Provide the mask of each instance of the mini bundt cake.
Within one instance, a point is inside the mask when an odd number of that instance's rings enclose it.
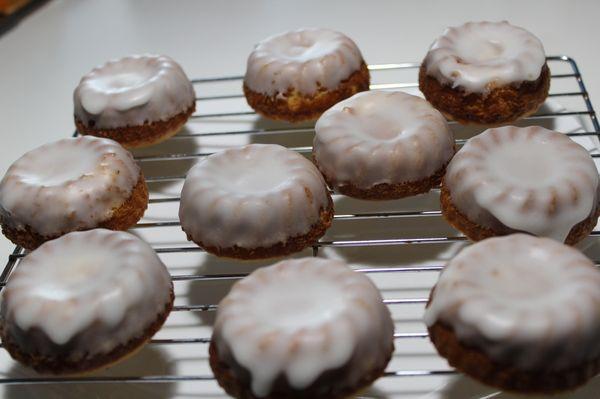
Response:
[[[295,122],[315,119],[323,112],[338,102],[360,91],[368,90],[370,81],[369,71],[357,46],[351,39],[341,33],[327,29],[305,28],[272,36],[260,42],[249,56],[243,88],[248,104],[260,114],[268,118]]]
[[[600,212],[598,190],[599,175],[593,160],[586,150],[567,136],[538,126],[523,128],[507,126],[500,128],[492,128],[470,139],[457,153],[448,166],[441,188],[441,209],[447,221],[474,241],[493,236],[521,232],[550,237],[573,245],[585,237],[594,229]]]
[[[162,141],[176,134],[183,126],[195,109],[195,93],[192,85],[180,65],[167,56],[135,55],[110,61],[95,68],[83,77],[74,92],[74,114],[76,127],[80,134],[110,138],[129,148],[148,146]]]
[[[44,242],[76,230],[86,230],[100,227],[116,230],[125,230],[133,226],[143,215],[148,203],[148,192],[142,172],[130,153],[115,141],[88,136],[64,139],[43,145],[27,153],[13,163],[0,183],[0,222],[4,235],[16,244],[32,250]]]
[[[325,232],[331,224],[333,216],[333,204],[325,182],[315,165],[298,153],[278,145],[251,144],[243,147],[225,150],[207,157],[199,162],[189,171],[182,190],[179,214],[181,225],[189,240],[193,241],[208,252],[220,256],[244,259],[255,259],[282,256],[299,251],[315,243]]]
[[[237,283],[219,305],[210,347],[210,364],[217,380],[229,395],[239,399],[273,399],[284,398],[339,399],[347,397],[370,384],[382,375],[394,349],[394,324],[378,290],[367,276],[353,271],[344,262],[315,258],[303,258],[283,261],[272,266],[259,269]]]
[[[150,246],[138,238],[128,233],[98,229],[84,232],[74,232],[44,244],[26,256],[11,275],[3,290],[0,311],[0,334],[3,346],[13,358],[39,372],[55,374],[78,374],[105,367],[127,356],[138,349],[158,331],[168,316],[173,304],[173,286],[167,269]]]
[[[356,95],[335,105],[324,113],[316,123],[312,158],[333,190],[352,197],[377,200],[401,198],[426,192],[438,185],[455,150],[454,137],[443,116],[423,99],[398,91],[367,91]]]
[[[526,30],[504,22],[469,22],[461,26],[448,28],[432,45],[421,65],[419,76],[419,87],[429,102],[449,118],[465,124],[498,125],[508,123],[535,112],[547,97],[550,83],[550,72],[546,62],[544,49],[539,39]]]
[[[506,390],[527,393],[554,393],[575,388],[600,373],[600,272],[589,259],[575,249],[548,238],[539,238],[523,234],[486,239],[463,250],[446,266],[431,294],[425,317],[431,340],[438,351],[453,367],[482,382]]]

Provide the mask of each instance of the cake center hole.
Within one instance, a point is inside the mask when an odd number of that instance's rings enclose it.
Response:
[[[75,249],[71,251],[69,258],[61,259],[60,263],[54,266],[51,271],[45,271],[41,274],[51,273],[53,276],[45,278],[36,285],[34,294],[45,299],[61,301],[76,298],[99,287],[103,287],[112,276],[112,266],[115,261],[105,250],[84,249]]]
[[[543,273],[539,273],[534,270],[528,265],[510,265],[512,267],[500,268],[497,273],[491,277],[502,281],[495,288],[496,293],[502,298],[521,297],[519,298],[537,297],[545,294],[555,289],[555,284]],[[546,265],[539,265],[542,271]]]
[[[98,155],[91,151],[87,151],[81,147],[69,146],[72,148],[64,148],[59,151],[49,151],[37,154],[36,158],[26,166],[26,170],[21,173],[21,177],[25,183],[43,186],[57,186],[72,181],[76,180],[87,174],[93,173],[96,167]]]
[[[554,159],[553,151],[549,152],[542,148],[530,146],[523,143],[510,143],[513,145],[505,145],[492,151],[489,156],[489,164],[492,172],[503,179],[503,180],[524,188],[536,188],[545,186],[551,183],[555,175],[556,163]]]
[[[494,59],[501,57],[504,51],[504,45],[500,42],[496,40],[488,40],[483,43],[480,54],[482,60],[486,61]]]
[[[373,128],[366,130],[365,133],[369,136],[375,139],[385,141],[391,140],[397,138],[401,133],[401,129],[394,129],[390,127],[384,128],[386,127],[382,127],[377,129]]]
[[[234,192],[243,193],[259,193],[274,190],[289,180],[290,176],[289,170],[283,165],[275,160],[256,156],[252,156],[226,166],[224,171],[226,178],[223,184]]]
[[[353,111],[357,117],[359,117],[356,129],[358,135],[368,140],[387,141],[394,140],[402,134],[405,128],[404,119],[402,115],[397,115],[393,118],[386,117],[385,114],[381,114],[376,108],[375,110],[368,110],[361,115],[361,111]]]
[[[94,259],[91,259],[87,257],[83,257],[79,259],[74,259],[68,267],[62,267],[59,274],[62,282],[66,285],[76,287],[82,284],[86,284],[96,279],[101,274],[100,272],[102,268],[98,266],[98,262]]]
[[[317,327],[335,318],[344,307],[343,294],[337,286],[330,281],[313,279],[307,281],[298,275],[294,276],[289,275],[276,283],[264,287],[254,299],[253,309],[256,309],[259,313],[256,318],[258,323],[264,324],[283,331],[292,331],[303,328]]]
[[[109,83],[110,87],[117,89],[133,86],[143,83],[146,79],[139,74],[127,73],[123,73],[113,77]]]
[[[494,38],[480,38],[477,40],[465,40],[465,43],[457,43],[458,57],[462,63],[469,64],[479,64],[481,63],[486,64],[493,61],[504,58],[506,47],[504,43]]]
[[[293,61],[304,62],[321,58],[334,53],[339,50],[335,41],[319,39],[314,37],[309,33],[306,33],[290,39],[283,39],[276,43],[274,43],[273,51],[280,57]]]
[[[123,67],[105,74],[100,75],[92,81],[98,91],[109,93],[119,93],[144,85],[158,73],[158,69],[154,66],[146,64],[141,65],[135,65]]]

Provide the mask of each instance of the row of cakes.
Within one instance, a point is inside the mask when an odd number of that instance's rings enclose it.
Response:
[[[469,140],[455,155],[454,138],[442,114],[463,123],[503,124],[535,111],[548,94],[549,74],[541,44],[531,33],[508,24],[482,22],[449,29],[433,44],[422,65],[418,81],[427,101],[401,92],[367,92],[369,72],[355,43],[338,32],[308,28],[268,38],[257,46],[249,58],[244,90],[248,103],[265,117],[294,121],[317,118],[312,163],[296,153],[275,145],[251,145],[211,155],[190,170],[181,193],[180,222],[189,239],[215,255],[249,259],[286,255],[314,244],[331,224],[334,209],[327,185],[342,194],[367,199],[395,199],[426,192],[442,182],[441,208],[447,220],[473,240],[519,232],[550,237],[573,245],[592,231],[598,216],[598,174],[589,153],[565,136],[539,127],[495,127]],[[147,341],[165,320],[173,303],[172,287],[164,266],[148,246],[127,234],[100,230],[62,235],[70,231],[104,228],[124,230],[138,222],[147,206],[148,195],[143,175],[130,154],[110,138],[127,147],[150,145],[175,134],[195,109],[194,90],[180,67],[167,57],[136,56],[106,63],[84,77],[74,93],[77,131],[88,136],[48,144],[23,156],[9,170],[0,184],[0,214],[4,235],[30,250],[49,240],[23,260],[6,286],[2,310],[2,340],[13,357],[43,372],[76,372],[102,367]],[[519,391],[548,392],[576,387],[598,372],[599,350],[591,338],[599,333],[598,273],[581,253],[551,240],[516,234],[475,244],[448,265],[431,297],[425,320],[437,350],[454,366],[486,383]],[[307,259],[283,262],[258,271],[235,286],[220,305],[211,346],[211,366],[224,390],[236,397],[344,397],[381,376],[393,349],[393,324],[373,283],[334,262]],[[58,256],[67,247],[80,248],[74,262],[60,262]],[[577,308],[573,318],[557,318],[553,313],[568,306]],[[53,267],[63,276],[75,268],[81,272],[63,282],[54,281]],[[557,361],[547,361],[567,340],[573,344]],[[133,276],[143,274],[148,284],[144,291]],[[154,265],[138,271],[140,263]],[[513,354],[528,349],[529,356]],[[106,329],[89,329],[98,323]],[[58,306],[67,299],[72,306]]]
[[[447,221],[474,240],[517,231],[552,237],[574,245],[593,229],[598,215],[597,176],[591,156],[565,136],[540,127],[519,128],[511,126],[490,129],[468,141],[455,155],[454,137],[442,113],[461,122],[506,123],[536,110],[548,93],[548,70],[541,42],[529,32],[505,23],[481,22],[450,28],[434,42],[420,69],[420,87],[428,101],[397,91],[368,91],[369,75],[360,51],[350,39],[340,33],[321,29],[306,29],[273,36],[258,44],[250,56],[243,88],[249,103],[265,116],[293,121],[317,117],[313,150],[313,165],[289,150],[272,145],[252,145],[225,151],[205,158],[189,172],[182,191],[179,217],[187,236],[212,254],[248,259],[290,254],[314,243],[330,226],[334,208],[326,184],[340,194],[371,200],[397,199],[426,192],[442,183],[441,208]],[[0,184],[0,216],[4,234],[14,242],[30,250],[67,232],[98,227],[124,230],[135,224],[142,216],[149,200],[143,174],[128,152],[115,143],[93,137],[110,138],[129,148],[159,142],[175,133],[195,109],[195,91],[180,66],[167,57],[135,56],[105,63],[82,78],[74,93],[75,124],[84,136],[47,144],[24,155],[11,166]],[[433,79],[444,91],[428,89]]]

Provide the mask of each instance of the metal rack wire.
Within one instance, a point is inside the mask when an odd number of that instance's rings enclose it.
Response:
[[[571,79],[575,80],[578,91],[552,92],[549,97],[578,97],[582,99],[586,109],[564,111],[552,113],[539,113],[525,119],[531,120],[577,116],[588,119],[591,130],[582,132],[568,133],[571,137],[584,136],[594,136],[600,139],[600,126],[576,62],[568,56],[555,56],[546,58],[550,65],[557,64],[567,65],[570,69],[569,73],[552,74],[552,81]],[[74,377],[0,378],[0,385],[107,383],[166,383],[182,381],[206,381],[214,379],[212,375],[153,375],[151,376],[135,376],[101,377],[96,376]],[[465,237],[459,235],[449,236],[440,235],[414,238],[403,237],[393,238],[377,238],[358,240],[321,240],[313,246],[313,255],[317,256],[322,247],[364,247],[406,245],[431,245],[466,241]],[[263,135],[309,133],[313,131],[313,127],[286,127],[179,134],[169,140],[177,140],[200,137],[259,134]],[[440,210],[428,210],[349,213],[343,214],[336,213],[334,220],[375,220],[395,218],[422,218],[440,215]],[[439,272],[444,266],[439,263],[409,267],[372,267],[355,270],[364,273],[380,273]],[[136,158],[142,166],[151,161],[173,161],[198,158],[210,155],[210,152],[191,153],[161,154],[140,156]],[[243,278],[245,274],[182,274],[173,276],[173,281],[200,281],[233,280]],[[456,373],[452,369],[418,370],[387,370],[383,377],[411,377],[445,375]],[[0,276],[0,290],[5,284],[10,274],[25,254],[23,248],[17,247],[8,257],[8,261]],[[210,337],[191,338],[154,339],[149,342],[153,345],[204,344],[210,343]],[[371,72],[389,70],[417,70],[419,63],[369,65]],[[217,304],[210,304],[175,305],[174,311],[212,312],[216,310]],[[232,117],[254,115],[251,111],[195,114],[192,119]],[[154,248],[159,253],[182,253],[202,251],[199,247],[189,245]],[[417,87],[416,83],[392,82],[371,85],[371,89],[404,89]],[[399,306],[407,304],[425,304],[428,298],[385,299],[387,306]],[[242,75],[209,79],[196,79],[192,81],[195,86],[220,82],[242,81]],[[134,229],[161,228],[179,226],[179,221],[139,223]],[[427,338],[427,332],[395,332],[395,340],[423,339]],[[185,175],[163,175],[146,178],[149,183],[182,180]],[[243,94],[205,96],[196,98],[198,102],[206,101],[242,98]],[[163,203],[175,203],[179,201],[178,197],[155,198],[151,193],[150,206]],[[290,147],[301,153],[310,153],[311,147]],[[593,231],[592,236],[600,236],[600,231]],[[600,154],[592,153],[592,157],[599,158]],[[458,145],[464,144],[464,140],[457,140]]]

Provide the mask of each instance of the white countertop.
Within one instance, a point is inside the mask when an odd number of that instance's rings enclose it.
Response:
[[[344,32],[356,41],[368,63],[395,63],[421,60],[433,40],[449,25],[457,25],[470,20],[508,20],[533,32],[543,41],[548,55],[569,55],[577,61],[592,98],[600,102],[600,76],[595,73],[600,65],[600,55],[595,42],[600,35],[597,17],[600,13],[600,2],[586,1],[411,1],[253,1],[77,0],[53,0],[42,7],[0,38],[0,70],[4,73],[0,83],[0,112],[2,124],[0,151],[0,175],[21,154],[45,142],[70,136],[73,132],[72,91],[83,74],[108,59],[135,53],[163,53],[177,60],[192,79],[243,74],[247,56],[256,42],[271,34],[303,26],[329,27]],[[184,375],[209,373],[206,359],[198,362],[200,348],[172,345],[181,348],[177,356],[162,358],[154,347],[146,349],[123,367],[115,367],[110,373],[129,375],[139,369],[147,369],[148,375],[173,373],[171,366]],[[387,396],[378,390],[393,387],[387,379],[367,394],[376,397],[463,399],[467,397],[482,397],[484,390],[463,378],[442,393],[428,393],[432,381],[417,381],[412,396],[405,392]],[[403,341],[392,369],[400,370],[447,366],[424,341]],[[197,316],[174,311],[168,330],[159,332],[159,338],[208,337],[210,322],[203,319],[201,329]],[[403,286],[383,275],[377,284],[390,299],[405,295],[426,297],[436,275],[417,274],[408,281],[410,286],[406,292],[395,292]],[[176,273],[220,273],[226,261],[193,253],[182,260],[169,258]],[[378,256],[354,254],[360,262],[389,266],[388,261],[411,264],[428,256],[446,260],[457,248],[451,247],[447,250],[424,255],[410,249],[409,257],[398,257],[397,246]],[[225,288],[217,282],[212,290],[179,282],[177,293],[179,304],[213,303],[214,297],[222,297]],[[393,309],[405,319],[396,320],[402,331],[415,332],[424,329],[420,320],[422,308],[417,306],[408,315],[402,307]],[[6,353],[0,351],[0,378],[28,375],[28,370],[13,367]],[[0,396],[8,398],[38,397],[40,391],[16,386],[0,388]],[[71,386],[51,391],[56,398],[90,396],[89,385],[75,389]],[[98,397],[149,397],[142,389],[132,396],[128,389],[114,396],[114,386],[107,384],[104,390],[95,391]],[[450,227],[431,218],[413,234],[428,234],[433,227],[453,235]],[[439,199],[433,201],[417,200],[407,203],[408,209],[436,207]],[[568,398],[592,398],[600,385],[600,378],[584,392]],[[172,245],[185,237],[177,226],[162,244]],[[201,386],[211,388],[201,397],[224,397],[214,382]],[[14,246],[0,236],[0,257],[5,257]],[[196,397],[197,390],[194,384],[190,390],[180,389],[177,398]],[[337,202],[341,212],[353,213],[353,201]],[[247,272],[246,264],[228,265],[227,272]],[[238,129],[249,122],[219,121],[221,130],[228,123]],[[200,121],[194,123],[194,129],[201,131],[215,127]],[[157,240],[158,233],[146,229],[141,233],[144,238]],[[164,220],[161,207],[155,206],[152,220]],[[155,397],[174,397],[156,385]],[[397,228],[391,221],[384,232],[395,237]],[[561,131],[573,131],[570,119],[559,126]],[[332,236],[347,237],[341,226],[333,231]],[[374,209],[389,206],[384,204],[368,204]],[[200,101],[198,112],[209,113],[215,110],[202,110]],[[205,85],[196,86],[198,96]],[[440,392],[446,383],[439,381]],[[419,246],[426,253],[430,247]],[[148,393],[155,388],[148,383]],[[177,214],[170,208],[170,217]]]

